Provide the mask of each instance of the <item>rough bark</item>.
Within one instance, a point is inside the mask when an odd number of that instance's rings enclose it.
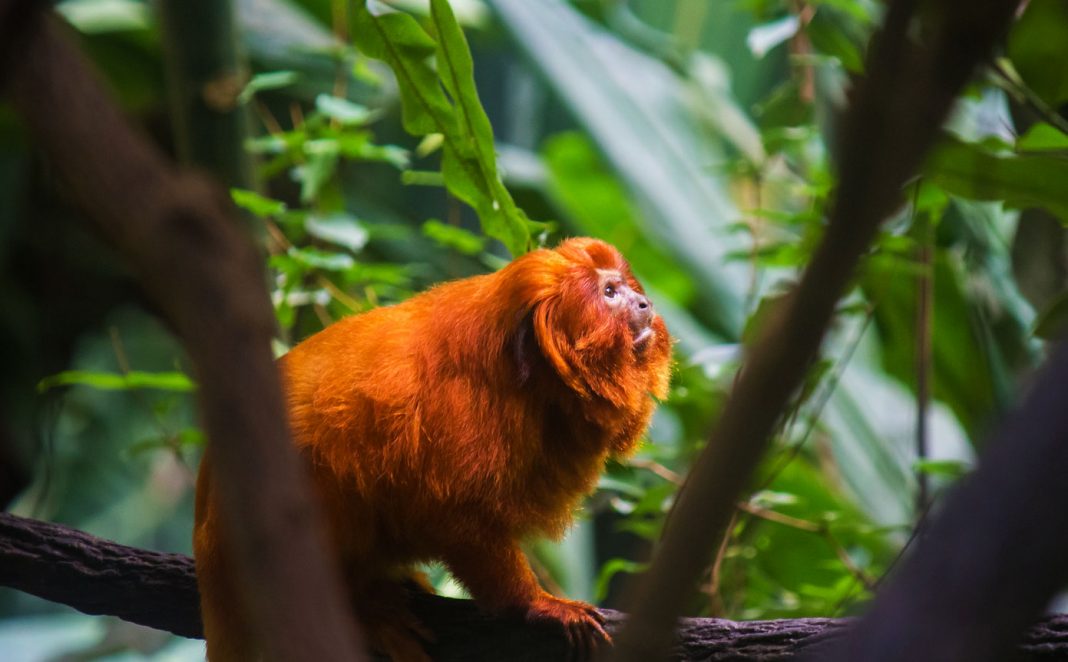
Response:
[[[149,551],[121,545],[67,527],[0,513],[0,585],[10,587],[96,615],[113,615],[128,621],[193,638],[201,635],[193,560],[185,555]],[[675,658],[681,660],[756,662],[793,659],[799,652],[819,652],[841,638],[851,620],[822,618],[737,622],[723,619],[691,618],[679,622]],[[430,650],[436,660],[466,660],[485,659],[530,660],[566,659],[565,642],[558,632],[480,613],[471,601],[417,595],[412,606],[438,638]],[[1068,658],[1068,614],[1046,617],[1030,628],[1018,648],[1024,660],[1051,660]],[[618,631],[625,615],[605,609],[610,630]]]

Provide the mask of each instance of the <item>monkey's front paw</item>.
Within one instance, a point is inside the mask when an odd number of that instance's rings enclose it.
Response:
[[[604,628],[605,618],[591,605],[584,602],[562,599],[546,594],[535,600],[527,610],[526,617],[527,621],[533,623],[550,623],[562,628],[573,652],[581,659],[591,659],[597,646],[612,643],[611,637]]]

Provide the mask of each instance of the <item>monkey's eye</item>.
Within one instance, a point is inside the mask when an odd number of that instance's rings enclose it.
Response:
[[[604,287],[603,295],[607,299],[612,299],[616,297],[617,291],[614,285],[610,284]]]

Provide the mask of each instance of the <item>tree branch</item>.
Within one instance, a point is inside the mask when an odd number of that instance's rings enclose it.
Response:
[[[341,590],[340,571],[325,552],[325,536],[288,431],[280,384],[270,347],[275,321],[266,289],[262,258],[242,228],[225,192],[201,176],[177,170],[156,148],[127,122],[80,54],[64,37],[62,26],[34,3],[0,0],[0,72],[13,105],[22,117],[38,149],[66,187],[65,191],[123,254],[140,281],[180,335],[191,358],[198,383],[200,411],[216,465],[216,486],[230,544],[239,591],[234,607],[246,611],[269,660],[359,660],[358,628]]]
[[[192,559],[188,556],[142,550],[107,541],[64,526],[0,513],[0,584],[70,606],[88,614],[107,615],[192,638],[201,636],[197,591]],[[566,659],[567,649],[562,635],[552,630],[481,614],[471,601],[419,595],[413,599],[415,612],[438,637],[430,650],[435,660],[505,659],[520,660]],[[790,659],[800,652],[817,652],[840,639],[849,620],[814,618],[770,621],[735,622],[723,619],[695,618],[680,621],[677,631],[676,659],[715,662],[766,662]],[[1026,660],[1052,660],[1068,656],[1068,614],[1045,618],[1029,630],[1018,648]],[[625,615],[604,609],[611,630],[618,631]]]
[[[630,603],[635,614],[619,638],[612,656],[614,660],[635,662],[659,659],[669,644],[674,623],[712,559],[728,527],[735,506],[766,449],[773,430],[815,358],[838,301],[853,276],[854,269],[875,236],[880,223],[900,204],[901,190],[935,140],[951,104],[974,70],[989,54],[1011,20],[1018,0],[962,0],[923,4],[922,20],[914,21],[915,0],[897,0],[889,5],[883,28],[874,39],[865,77],[856,87],[853,102],[841,122],[841,140],[837,154],[839,183],[825,236],[794,291],[745,356],[739,379],[704,449],[697,460],[666,523],[660,547]]]
[[[113,543],[64,526],[0,513],[0,584],[52,601],[67,605],[87,614],[116,616],[127,621],[167,631],[186,637],[202,637],[198,597],[193,558],[183,555],[148,551]]]

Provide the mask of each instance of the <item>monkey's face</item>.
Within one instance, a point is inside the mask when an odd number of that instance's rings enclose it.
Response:
[[[652,380],[657,385],[647,390],[658,394],[663,391],[659,374],[666,371],[670,355],[671,340],[663,323],[625,261],[615,248],[598,240],[580,238],[566,241],[553,251],[545,251],[523,258],[526,264],[542,266],[540,296],[536,298],[531,314],[537,348],[555,372],[572,388],[581,394],[595,392],[615,401],[623,401],[630,385]],[[645,387],[633,386],[629,391],[644,392]]]
[[[641,350],[655,334],[653,323],[656,317],[651,303],[642,290],[641,286],[633,277],[617,269],[596,269],[598,288],[605,305],[613,316],[626,324],[631,336],[632,345],[637,350]]]

